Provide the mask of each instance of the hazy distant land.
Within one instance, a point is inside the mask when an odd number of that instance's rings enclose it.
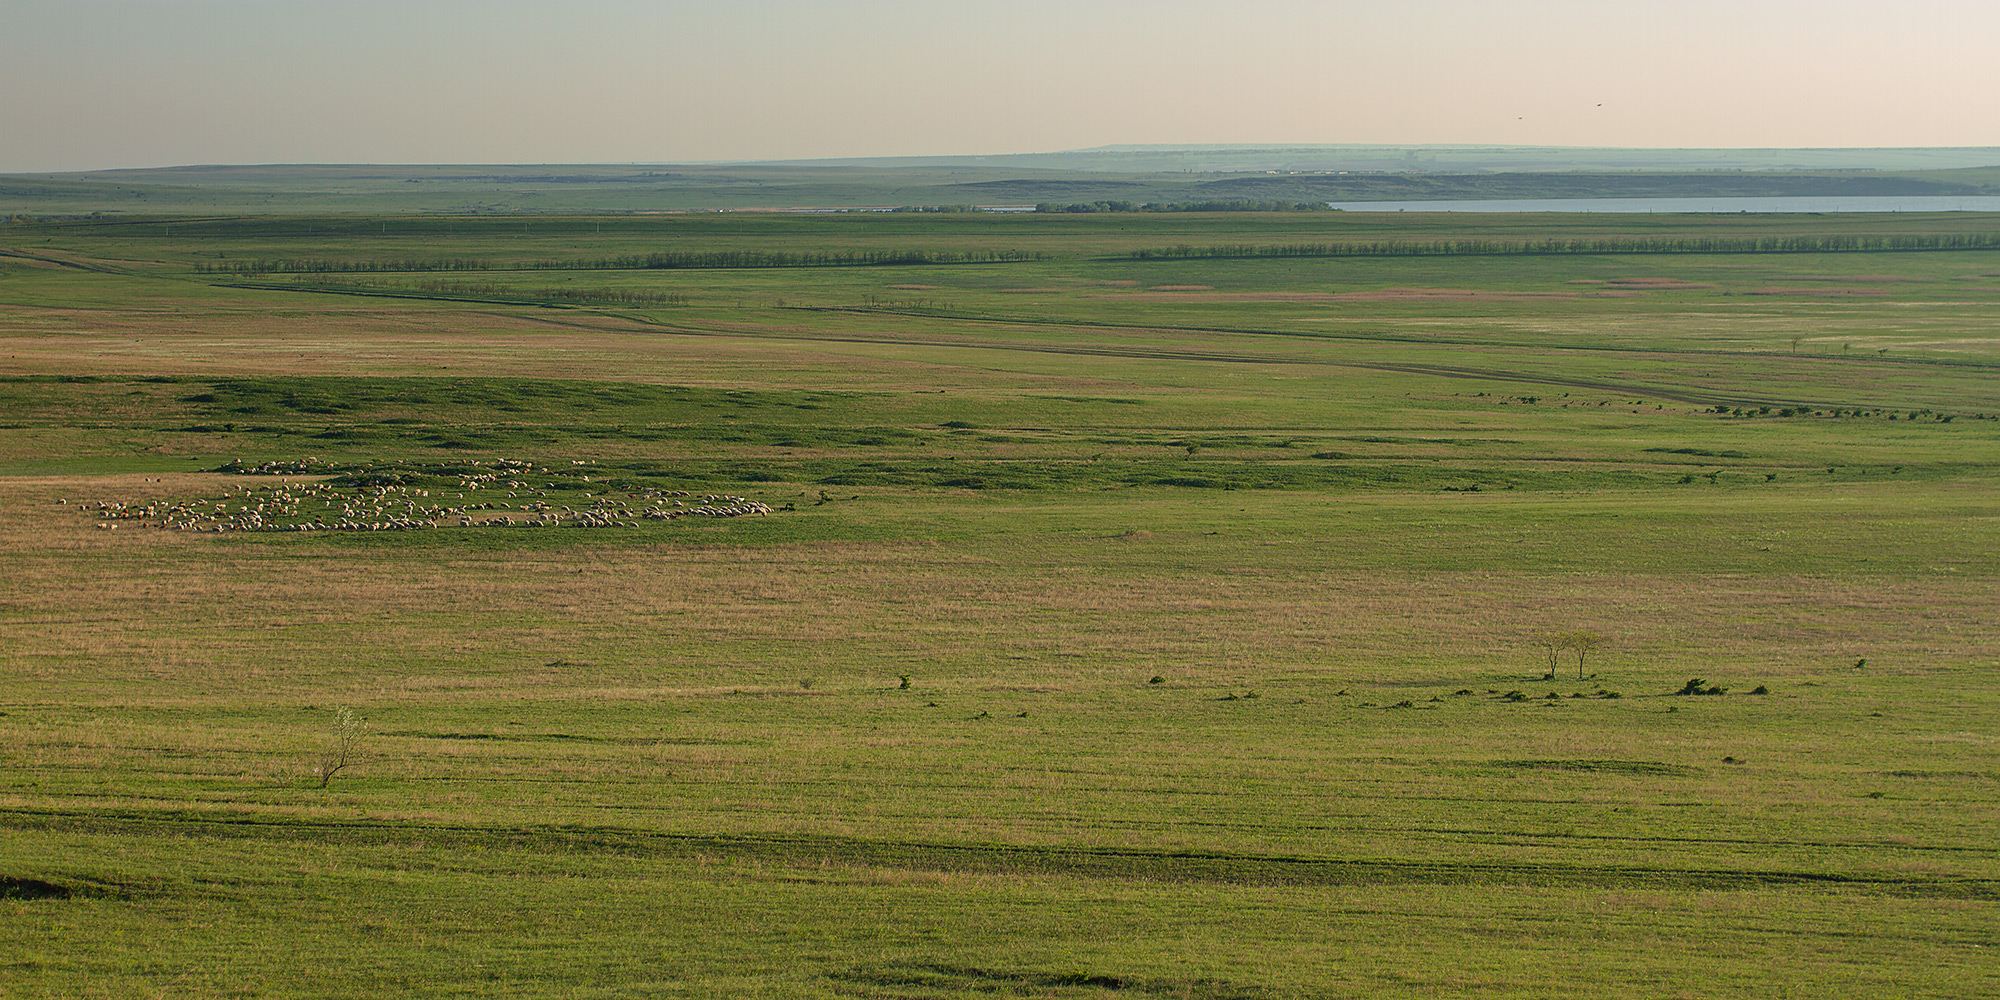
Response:
[[[1677,150],[1488,146],[1328,146],[1117,146],[1057,153],[696,164],[532,165],[224,165],[0,175],[0,215],[308,212],[547,213],[1079,203],[1109,200],[1140,203],[1654,197],[2000,196],[2000,148]]]

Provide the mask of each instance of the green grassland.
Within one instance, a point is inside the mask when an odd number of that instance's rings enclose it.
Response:
[[[0,224],[0,996],[1123,997],[1966,997],[2000,992],[1992,929],[2000,915],[2000,693],[2000,250],[1921,248],[2000,232],[1992,216],[1467,217],[1224,213],[1159,215],[183,216]],[[1151,250],[1366,243],[1393,253],[1187,257]],[[1643,252],[1465,252],[1554,241],[1638,241]],[[1594,631],[1604,644],[1550,666],[1538,632]],[[343,707],[364,721],[351,760],[332,758]]]

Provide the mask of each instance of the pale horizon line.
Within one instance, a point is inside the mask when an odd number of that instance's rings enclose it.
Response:
[[[357,160],[199,162],[45,170],[6,171],[1,176],[45,176],[142,171],[162,171],[228,168],[333,167],[441,167],[742,166],[932,159],[937,160],[1041,157],[1110,152],[1131,152],[1300,150],[1476,150],[1577,151],[1659,153],[1679,152],[1770,153],[1967,152],[1992,151],[2000,155],[2000,145],[1829,145],[1807,146],[1759,145],[1650,146],[1456,142],[1394,143],[1360,142],[1316,143],[1308,142],[1237,142],[1229,143],[1118,143],[1050,150],[970,153],[909,153],[688,160],[415,161]]]

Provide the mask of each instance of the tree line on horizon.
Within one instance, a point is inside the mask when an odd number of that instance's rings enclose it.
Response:
[[[1621,238],[1607,239],[1374,241],[1325,242],[1275,245],[1230,244],[1201,247],[1189,245],[1138,249],[1126,257],[1133,260],[1286,257],[1375,257],[1617,254],[1786,253],[1909,252],[2000,249],[2000,234],[1869,235],[1804,235],[1756,237]]]
[[[1243,199],[1212,199],[1208,200],[1173,202],[1138,202],[1123,200],[1101,200],[1090,202],[1064,203],[1048,202],[1038,203],[1035,208],[1036,213],[1067,213],[1074,214],[1143,212],[1147,213],[1196,212],[1285,212],[1338,211],[1322,201],[1298,201]]]

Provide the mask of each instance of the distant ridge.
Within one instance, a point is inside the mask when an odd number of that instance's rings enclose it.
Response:
[[[1864,170],[1893,171],[1957,169],[2000,166],[2000,147],[1768,148],[1651,148],[1531,146],[1466,144],[1199,144],[1191,145],[1110,145],[1054,152],[960,156],[856,158],[782,162],[890,166],[1002,166],[1094,172],[1211,172],[1344,170],[1432,173],[1646,170]]]
[[[674,164],[379,165],[375,164],[219,165],[0,175],[0,216],[373,213],[540,214],[731,210],[820,210],[958,206],[1219,205],[1420,200],[1679,197],[2000,196],[2000,147],[1864,149],[1640,149],[1465,145],[1223,145],[1215,146],[1112,146],[1049,153]]]

